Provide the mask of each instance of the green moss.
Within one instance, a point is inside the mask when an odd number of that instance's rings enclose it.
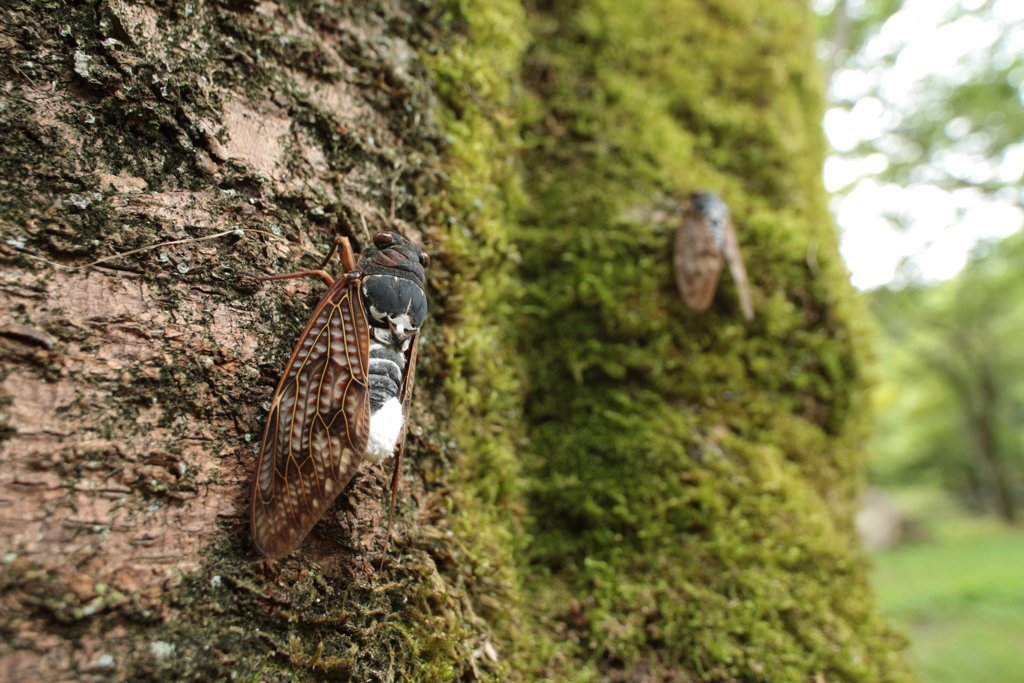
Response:
[[[446,155],[447,193],[437,204],[446,219],[438,236],[455,272],[444,313],[451,371],[447,389],[462,450],[457,504],[470,567],[492,576],[489,621],[507,652],[506,679],[586,680],[628,678],[642,671],[710,680],[911,680],[899,653],[903,643],[876,614],[850,522],[862,465],[864,358],[854,344],[859,330],[819,178],[824,145],[820,134],[821,90],[805,11],[759,3],[592,3],[528,12],[534,39],[523,64],[533,98],[517,104],[515,55],[524,47],[518,7],[490,3],[456,7],[454,18],[466,35],[429,62],[443,103],[441,124],[451,143]],[[712,313],[694,316],[678,300],[669,268],[672,225],[633,218],[678,201],[697,188],[723,192],[738,220],[759,316],[749,328],[741,322],[730,282],[725,281]],[[509,130],[523,116],[525,196],[505,158],[517,145]],[[525,389],[525,435],[515,431],[516,395]],[[519,568],[517,572],[493,571],[484,558]],[[529,517],[515,514],[520,494],[529,505]],[[518,262],[518,283],[510,277],[508,261]]]
[[[454,531],[465,543],[461,560],[475,611],[495,642],[500,658],[497,680],[507,680],[526,671],[536,645],[522,627],[520,584],[514,551],[524,541],[517,529],[520,472],[514,444],[521,436],[521,394],[514,352],[507,327],[518,296],[511,263],[518,258],[509,238],[523,198],[517,161],[519,142],[516,112],[519,90],[519,67],[526,40],[524,12],[516,2],[500,2],[451,4],[446,20],[461,29],[441,51],[424,57],[442,103],[439,123],[450,144],[444,157],[445,191],[434,203],[440,219],[433,239],[440,243],[451,281],[436,284],[445,294],[440,319],[444,322],[445,362],[450,369],[445,385],[459,454],[454,464],[452,501],[457,517]]]
[[[540,624],[552,625],[571,663],[551,664],[555,680],[590,666],[591,676],[682,675],[704,680],[803,681],[815,676],[844,681],[910,680],[898,649],[903,645],[876,613],[850,521],[863,463],[863,353],[855,346],[860,331],[821,188],[821,87],[806,8],[765,2],[667,0],[641,3],[581,2],[538,8],[529,15],[536,39],[525,62],[527,83],[535,97],[524,135],[528,204],[516,235],[527,292],[515,327],[529,385],[526,415],[530,445],[524,452],[530,515],[527,581]],[[671,272],[672,221],[636,218],[679,201],[696,189],[721,192],[732,209],[754,290],[757,320],[744,325],[732,285],[725,276],[711,312],[694,315],[678,299]]]

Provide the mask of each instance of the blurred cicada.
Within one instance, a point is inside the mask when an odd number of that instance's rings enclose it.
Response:
[[[420,248],[394,232],[380,232],[373,237],[375,248],[363,251],[357,263],[347,238],[339,238],[319,270],[258,278],[263,281],[310,276],[321,277],[328,286],[289,359],[272,400],[255,472],[251,512],[252,535],[259,552],[274,560],[292,553],[352,478],[364,458],[377,463],[394,454],[396,460],[391,489],[391,508],[393,512],[413,384],[418,334],[428,311],[423,281],[429,258]],[[346,274],[337,281],[322,269],[338,248]]]
[[[682,299],[693,311],[702,312],[710,308],[724,264],[728,263],[738,294],[742,311],[747,320],[753,320],[754,314],[747,276],[728,208],[719,195],[712,193],[695,192],[684,212],[682,222],[676,234],[673,259],[677,285]]]

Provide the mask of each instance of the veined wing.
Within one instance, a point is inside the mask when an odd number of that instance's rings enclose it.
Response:
[[[406,371],[398,396],[402,406],[403,418],[402,429],[396,443],[396,451],[395,456],[399,457],[404,445],[407,433],[409,408],[411,400],[411,396],[414,384],[419,332],[413,338],[406,354]]]
[[[282,558],[296,548],[351,479],[363,458],[369,434],[370,408],[368,385],[369,363],[369,329],[362,303],[359,277],[337,279],[320,301],[293,352],[272,401],[257,464],[251,511],[252,532],[257,548],[270,559]]]
[[[723,249],[725,259],[729,266],[732,277],[738,292],[741,308],[745,318],[749,321],[753,320],[755,316],[747,274],[740,250],[737,237],[731,221],[726,226]]]
[[[674,247],[673,262],[677,285],[681,297],[692,310],[702,312],[709,308],[713,300],[724,261],[722,253],[715,241],[712,231],[703,218],[697,215],[693,209],[688,209],[684,212],[683,221],[676,234]]]
[[[417,333],[413,338],[406,356],[406,373],[398,397],[401,402],[403,417],[401,431],[397,440],[393,455],[395,460],[391,486],[391,493],[385,540],[384,556],[386,556],[390,542],[393,517],[401,474],[401,466],[408,426],[408,416],[415,376],[415,368],[417,356],[419,334]]]

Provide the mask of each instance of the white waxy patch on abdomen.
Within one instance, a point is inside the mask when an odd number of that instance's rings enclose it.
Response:
[[[365,457],[377,464],[386,458],[392,456],[404,422],[402,406],[397,398],[389,398],[378,411],[371,416],[369,438],[365,453]]]

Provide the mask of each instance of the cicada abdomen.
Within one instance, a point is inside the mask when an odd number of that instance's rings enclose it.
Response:
[[[287,364],[273,398],[256,466],[251,511],[251,525],[255,545],[262,554],[274,560],[292,553],[348,483],[365,457],[377,463],[392,454],[396,458],[391,500],[393,509],[413,383],[418,335],[427,313],[424,279],[429,257],[418,247],[394,232],[381,232],[374,236],[375,249],[365,249],[357,263],[347,239],[339,238],[324,264],[339,246],[346,275],[336,280],[322,270],[259,278],[266,281],[306,276],[320,276],[329,286],[314,311]]]
[[[728,208],[719,195],[712,193],[695,192],[684,212],[682,222],[676,234],[673,259],[676,280],[681,298],[693,311],[702,312],[709,308],[713,300],[724,264],[728,262],[739,296],[741,308],[746,319],[753,320],[754,314],[747,275]]]

